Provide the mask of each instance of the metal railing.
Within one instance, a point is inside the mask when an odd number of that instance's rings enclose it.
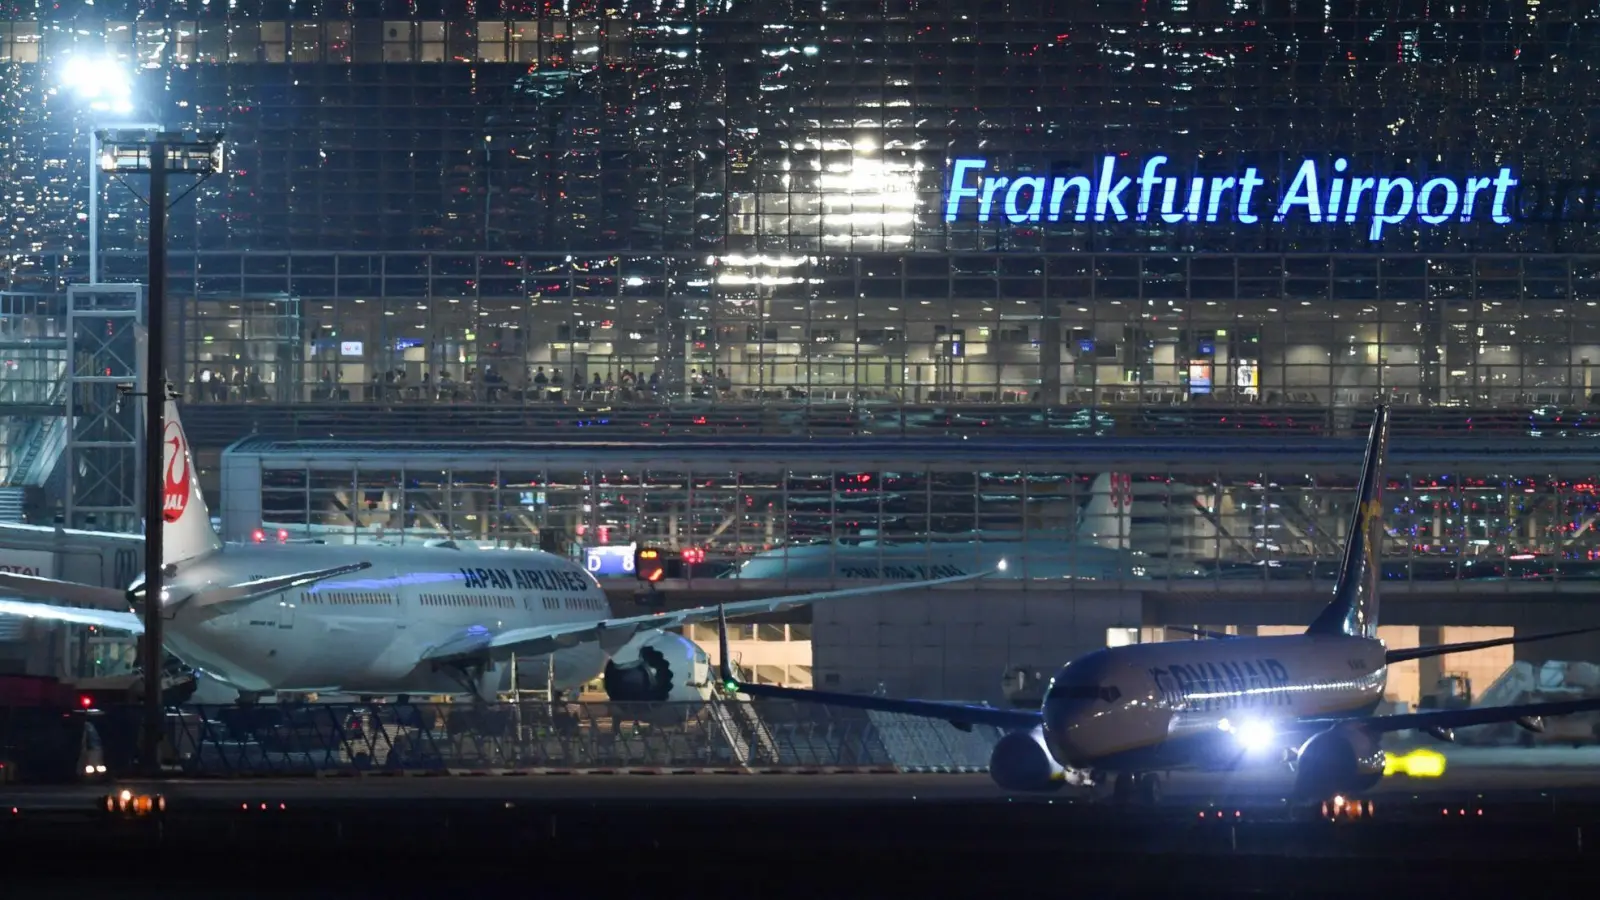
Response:
[[[463,704],[195,706],[168,713],[168,742],[180,769],[196,776],[240,776],[549,769],[692,768],[862,768],[885,770],[983,771],[999,732],[991,728],[960,736],[952,726],[866,712],[779,701],[717,700],[700,703],[512,703],[473,707]],[[90,716],[105,745],[106,764],[111,774],[128,773],[133,765],[140,709],[109,708]]]
[[[1049,407],[995,404],[860,407],[845,405],[694,403],[661,404],[444,403],[398,402],[390,403],[190,403],[183,414],[193,444],[220,447],[246,435],[259,434],[285,440],[346,439],[460,440],[467,433],[476,441],[598,441],[669,436],[706,437],[983,437],[1029,435],[1069,438],[1120,437],[1213,437],[1263,435],[1291,438],[1357,437],[1363,435],[1371,419],[1368,408],[1244,405]],[[1458,437],[1483,435],[1534,440],[1600,437],[1600,408],[1560,410],[1538,407],[1396,407],[1390,422],[1396,437]]]

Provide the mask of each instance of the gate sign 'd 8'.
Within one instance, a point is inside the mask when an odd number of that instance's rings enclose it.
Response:
[[[946,223],[972,214],[980,224],[1002,219],[1016,225],[1069,221],[1257,224],[1265,216],[1273,222],[1303,221],[1315,224],[1358,224],[1366,226],[1369,240],[1380,240],[1385,227],[1413,221],[1428,225],[1486,220],[1503,226],[1513,221],[1506,202],[1518,182],[1511,169],[1503,166],[1494,174],[1422,178],[1352,174],[1347,160],[1340,158],[1321,171],[1315,159],[1303,159],[1286,187],[1274,197],[1255,166],[1234,175],[1194,175],[1194,166],[1174,167],[1161,154],[1130,165],[1127,158],[1108,154],[1090,171],[1074,175],[986,174],[986,158],[956,158],[944,202]]]

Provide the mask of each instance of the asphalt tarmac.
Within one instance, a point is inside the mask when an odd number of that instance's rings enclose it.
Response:
[[[114,789],[162,794],[173,807],[298,804],[320,806],[497,802],[679,803],[789,805],[885,803],[1051,803],[1092,801],[1097,791],[1070,786],[1050,795],[1006,793],[983,774],[837,774],[781,775],[695,774],[675,775],[551,774],[520,776],[390,776],[208,780],[175,778],[156,785],[133,781],[63,787],[15,786],[0,788],[0,806],[24,810],[62,810],[88,807]],[[1445,771],[1438,777],[1389,776],[1370,795],[1375,798],[1430,800],[1447,797],[1558,795],[1561,799],[1600,799],[1600,748],[1566,749],[1475,748],[1431,745],[1446,757]],[[1291,786],[1291,775],[1276,767],[1223,774],[1173,772],[1164,783],[1162,802],[1168,805],[1261,805],[1281,802]]]

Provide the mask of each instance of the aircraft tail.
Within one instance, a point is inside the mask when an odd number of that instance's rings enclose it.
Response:
[[[223,544],[212,526],[209,511],[203,499],[188,440],[180,419],[176,401],[170,398],[166,401],[164,431],[164,473],[161,493],[163,525],[163,564],[178,563],[206,556],[221,549]]]
[[[1353,513],[1332,602],[1323,609],[1307,630],[1307,634],[1335,634],[1375,638],[1379,621],[1380,550],[1383,537],[1382,480],[1389,435],[1389,409],[1387,405],[1376,408],[1358,486],[1357,504]]]
[[[1125,473],[1105,472],[1096,477],[1090,487],[1090,498],[1082,513],[1078,531],[1078,542],[1111,549],[1126,550],[1130,547],[1132,488],[1131,476]]]

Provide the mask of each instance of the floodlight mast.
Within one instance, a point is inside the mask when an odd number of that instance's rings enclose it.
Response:
[[[167,380],[164,361],[166,305],[166,228],[168,174],[195,173],[203,178],[223,168],[221,133],[190,135],[160,131],[126,131],[98,133],[103,152],[100,164],[110,172],[149,174],[149,233],[146,326],[144,484],[145,517],[143,604],[143,725],[140,744],[140,767],[152,778],[163,774],[161,751],[165,729],[165,708],[162,685],[165,658],[163,607],[164,596],[163,545],[165,466],[165,403],[174,390]]]
[[[60,83],[92,112],[124,117],[133,111],[134,76],[125,64],[111,57],[73,55],[66,59],[60,71]],[[98,132],[91,130],[89,137],[89,194],[87,211],[89,231],[89,284],[99,284],[99,186],[100,152]],[[129,126],[124,127],[159,127],[159,126]]]

